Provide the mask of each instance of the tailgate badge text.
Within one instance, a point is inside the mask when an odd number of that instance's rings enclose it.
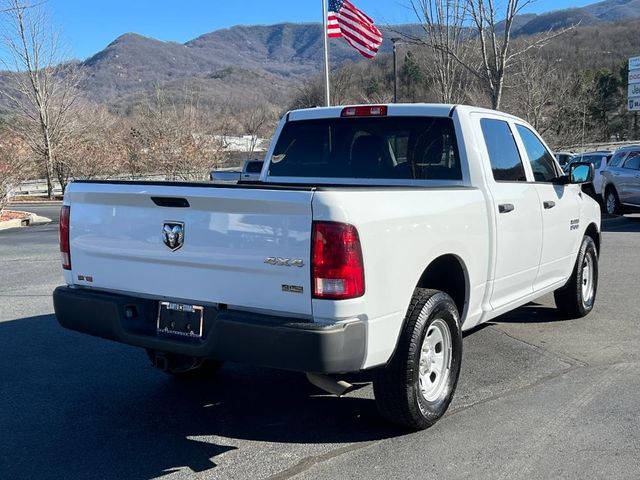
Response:
[[[267,257],[264,261],[264,263],[270,265],[274,266],[297,267],[303,267],[305,264],[302,259],[294,259],[278,257]]]

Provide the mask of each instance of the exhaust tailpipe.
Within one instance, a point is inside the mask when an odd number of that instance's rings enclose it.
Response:
[[[337,380],[329,376],[325,375],[311,373],[307,373],[306,375],[309,382],[315,386],[331,394],[341,397],[353,389],[353,385],[343,380]]]

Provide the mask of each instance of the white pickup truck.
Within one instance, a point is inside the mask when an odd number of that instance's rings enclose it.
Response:
[[[156,367],[179,376],[213,371],[227,360],[309,373],[311,380],[333,392],[344,384],[341,374],[372,369],[374,393],[383,417],[418,430],[430,426],[444,414],[454,394],[461,366],[463,332],[552,291],[559,309],[568,317],[582,317],[592,310],[597,290],[601,214],[597,203],[582,192],[580,184],[592,180],[592,164],[574,163],[565,177],[552,153],[530,125],[510,115],[469,106],[392,104],[308,109],[288,112],[279,124],[258,181],[237,184],[101,181],[76,181],[68,186],[60,220],[60,241],[66,285],[54,290],[54,307],[61,326],[146,349]]]

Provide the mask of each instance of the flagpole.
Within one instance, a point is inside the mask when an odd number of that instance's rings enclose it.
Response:
[[[325,86],[325,90],[326,106],[331,106],[330,91],[330,82],[329,59],[328,29],[328,14],[326,0],[322,0],[323,29],[324,60]]]

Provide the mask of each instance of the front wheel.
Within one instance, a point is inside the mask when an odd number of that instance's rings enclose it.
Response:
[[[566,318],[580,318],[585,316],[590,313],[594,306],[597,291],[598,281],[598,257],[595,243],[591,237],[585,236],[583,238],[574,269],[570,278],[566,285],[560,289],[554,292],[554,297],[557,308]]]
[[[462,339],[459,316],[456,306],[450,296],[443,292],[420,288],[415,291],[405,319],[405,323],[395,352],[389,364],[377,374],[373,384],[375,398],[381,415],[390,421],[417,430],[425,429],[433,425],[446,411],[453,397],[459,376],[462,356]]]

